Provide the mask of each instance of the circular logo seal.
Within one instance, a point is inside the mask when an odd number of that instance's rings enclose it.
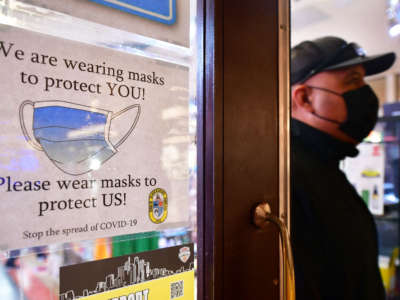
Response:
[[[161,188],[157,188],[152,191],[149,195],[149,217],[152,222],[158,224],[164,222],[167,217],[168,211],[168,199],[167,194],[165,190]]]

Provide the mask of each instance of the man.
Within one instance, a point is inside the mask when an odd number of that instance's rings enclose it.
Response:
[[[364,77],[387,70],[393,63],[395,59],[394,53],[390,53],[369,57],[355,44],[336,37],[325,37],[316,40],[303,42],[293,48],[291,56],[292,114],[292,236],[295,265],[297,299],[302,300],[326,299],[345,300],[385,300],[385,294],[377,263],[377,234],[373,218],[365,204],[339,168],[339,161],[347,156],[353,157],[359,153],[356,147],[372,130],[377,120],[378,100],[371,88],[364,82]]]

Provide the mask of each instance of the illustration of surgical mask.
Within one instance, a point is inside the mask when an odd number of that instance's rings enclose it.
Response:
[[[40,151],[44,151],[50,160],[63,172],[72,175],[81,175],[100,168],[102,164],[108,160],[117,152],[117,148],[130,136],[138,121],[141,110],[139,104],[131,105],[116,113],[106,110],[63,101],[42,101],[34,102],[27,100],[20,105],[19,113],[21,128],[27,142],[34,148]],[[137,108],[137,114],[132,124],[126,134],[116,143],[112,144],[109,138],[111,121],[133,108]],[[28,105],[33,106],[33,126],[32,126],[33,138],[28,132],[25,125],[24,108]]]

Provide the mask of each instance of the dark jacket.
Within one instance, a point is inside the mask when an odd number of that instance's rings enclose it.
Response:
[[[339,300],[385,300],[385,294],[377,263],[378,252],[376,227],[372,216],[362,200],[339,167],[339,161],[347,156],[355,156],[359,153],[354,146],[335,139],[329,135],[296,120],[292,120],[292,158],[291,162],[292,170],[292,239],[295,264],[296,286],[297,300],[332,299]]]

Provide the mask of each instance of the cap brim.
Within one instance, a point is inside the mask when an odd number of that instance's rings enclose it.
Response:
[[[396,57],[395,53],[391,52],[390,53],[380,54],[382,55],[371,56],[357,57],[326,68],[323,70],[334,70],[352,66],[362,64],[366,71],[366,76],[377,74],[384,71],[388,70],[392,66],[394,62]]]

